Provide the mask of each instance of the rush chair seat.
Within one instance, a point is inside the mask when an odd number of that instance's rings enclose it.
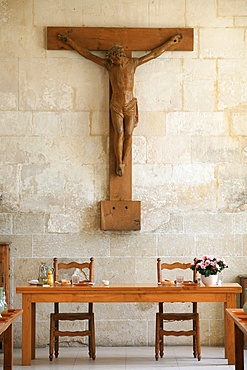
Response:
[[[86,312],[59,312],[59,303],[54,303],[54,312],[50,314],[50,335],[49,354],[49,358],[52,362],[54,352],[56,359],[59,354],[59,337],[63,337],[66,336],[70,337],[81,336],[81,337],[88,336],[88,343],[89,357],[95,360],[96,357],[95,352],[95,327],[94,322],[93,303],[88,303],[88,308]],[[92,283],[94,279],[94,258],[90,257],[90,262],[85,262],[81,263],[77,262],[63,263],[64,262],[58,263],[57,257],[53,259],[54,277],[54,281],[58,281],[58,271],[64,269],[64,270],[75,269],[86,270],[88,273],[87,280]],[[74,321],[76,320],[82,320],[83,322],[86,320],[88,324],[88,328],[86,331],[85,329],[76,331],[68,330],[59,330],[59,321]]]
[[[197,303],[192,301],[192,308],[191,312],[186,312],[174,313],[164,312],[163,303],[159,301],[159,312],[156,313],[156,328],[155,351],[155,358],[157,362],[160,354],[161,359],[164,354],[164,336],[193,336],[193,353],[195,359],[197,357],[198,361],[202,360],[201,359],[200,327],[199,320],[199,315],[197,311]],[[157,260],[157,270],[158,284],[162,284],[162,270],[170,270],[179,269],[178,271],[189,269],[191,267],[191,263],[184,263],[176,262],[171,264],[167,263],[161,263],[161,259],[159,257]],[[187,321],[191,321],[192,325],[190,330],[182,330],[177,322]],[[165,325],[170,322],[174,322],[176,330],[166,330]],[[193,271],[193,283],[196,279],[196,273],[197,272]]]

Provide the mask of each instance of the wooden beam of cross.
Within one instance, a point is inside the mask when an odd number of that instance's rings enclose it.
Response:
[[[158,48],[167,40],[178,34],[182,36],[182,42],[172,44],[168,50],[193,51],[193,29],[189,28],[126,28],[92,27],[47,27],[47,50],[72,50],[74,48],[59,39],[57,35],[66,35],[82,48],[92,51],[107,51],[115,45],[121,45],[124,49],[125,53],[128,58],[132,58],[132,51],[149,51]],[[114,130],[112,122],[112,118],[110,118],[109,178],[110,186],[110,201],[101,201],[101,229],[106,230],[140,230],[141,226],[141,206],[139,201],[132,201],[132,147],[124,164],[124,174],[118,175],[116,172],[116,158],[114,144]]]

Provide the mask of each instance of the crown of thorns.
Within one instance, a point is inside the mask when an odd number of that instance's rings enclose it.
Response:
[[[111,55],[124,55],[124,50],[123,46],[119,45],[115,45],[109,49],[106,53],[106,58],[110,58]]]

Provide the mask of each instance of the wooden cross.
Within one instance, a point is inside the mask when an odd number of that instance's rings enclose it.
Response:
[[[57,34],[63,34],[68,35],[82,47],[92,51],[106,51],[115,45],[120,45],[124,47],[127,56],[131,57],[133,51],[150,51],[162,44],[171,37],[177,34],[181,34],[183,38],[182,42],[173,46],[168,50],[193,51],[193,28],[134,28],[76,27],[47,27],[47,50],[72,50],[70,46],[65,44],[58,39]],[[123,230],[128,231],[141,229],[141,206],[140,201],[132,201],[132,153],[129,154],[126,165],[124,175],[121,177],[116,175],[116,162],[114,153],[113,138],[114,132],[112,124],[110,123],[109,173],[110,189],[110,201],[101,201],[101,230]]]

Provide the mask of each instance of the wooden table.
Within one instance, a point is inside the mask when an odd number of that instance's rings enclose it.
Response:
[[[226,309],[227,314],[231,317],[234,323],[235,349],[234,347],[235,353],[235,369],[238,370],[244,370],[244,336],[247,335],[247,314],[244,313],[243,309]]]
[[[224,302],[224,308],[236,308],[236,295],[242,291],[241,285],[234,283],[212,287],[198,286],[185,286],[181,287],[171,286],[160,286],[152,284],[118,285],[111,285],[108,287],[93,285],[95,286],[59,286],[51,287],[29,286],[19,286],[15,289],[17,294],[22,294],[22,306],[23,310],[22,327],[22,365],[31,365],[31,358],[35,359],[35,345],[36,303],[41,302],[96,302],[100,303],[123,302],[216,302]],[[228,364],[234,364],[234,324],[229,315],[225,315],[225,356],[228,360]]]
[[[9,308],[8,313],[2,313],[2,317],[0,317],[0,332],[1,336],[3,333],[4,354],[4,362],[3,366],[4,370],[12,370],[13,364],[13,334],[12,325],[15,320],[22,314],[23,310],[21,309],[10,309]]]

